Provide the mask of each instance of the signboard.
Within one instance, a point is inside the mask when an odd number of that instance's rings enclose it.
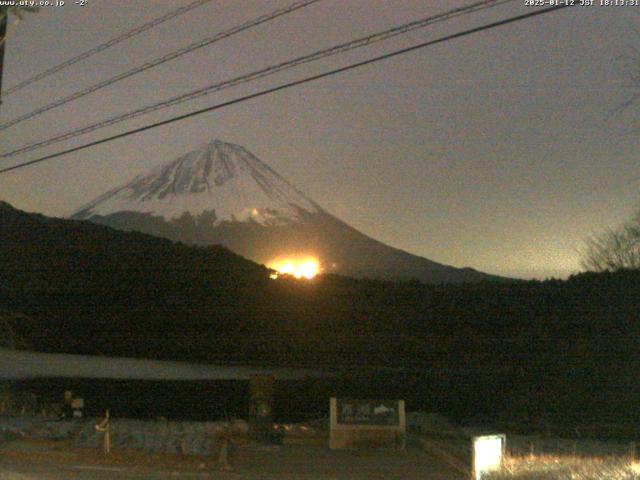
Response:
[[[342,399],[330,398],[330,432],[329,445],[331,449],[384,447],[396,449],[404,449],[406,441],[406,425],[405,404],[403,400]]]
[[[399,426],[400,422],[400,405],[398,400],[365,400],[343,399],[337,399],[337,424],[360,425]]]

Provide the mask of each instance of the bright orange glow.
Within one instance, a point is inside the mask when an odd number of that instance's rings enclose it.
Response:
[[[277,278],[279,274],[285,275],[290,275],[298,279],[303,278],[310,279],[316,276],[321,270],[319,262],[315,257],[283,257],[282,258],[278,258],[267,264],[267,267],[276,270],[278,274],[271,274],[270,277],[273,279]]]

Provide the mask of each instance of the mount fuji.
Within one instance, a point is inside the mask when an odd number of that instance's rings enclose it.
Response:
[[[76,211],[70,218],[91,221],[122,230],[134,230],[188,244],[202,245],[221,244],[239,254],[259,263],[268,264],[278,257],[307,255],[317,258],[323,271],[358,277],[398,280],[418,280],[428,283],[455,283],[505,279],[471,269],[447,266],[386,245],[367,236],[327,212],[284,179],[267,165],[241,146],[216,140],[175,160],[161,165],[123,185],[107,192]]]

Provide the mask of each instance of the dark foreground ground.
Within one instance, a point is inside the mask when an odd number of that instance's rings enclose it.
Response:
[[[276,480],[361,480],[394,479],[449,480],[468,479],[468,475],[459,473],[467,464],[455,456],[456,442],[443,442],[432,437],[413,437],[406,451],[375,450],[343,451],[332,451],[321,445],[270,445],[246,444],[238,447],[232,456],[232,470],[221,469],[215,458],[205,456],[166,454],[148,454],[140,452],[116,450],[107,456],[95,449],[71,447],[68,442],[18,439],[0,445],[0,480],[125,480],[142,479],[155,480],[194,479],[246,480],[253,479]],[[502,471],[488,476],[486,480],[640,480],[640,465],[635,448],[623,454],[624,445],[605,442],[583,441],[518,436],[512,435]]]
[[[81,480],[132,479],[167,480],[199,478],[229,480],[233,479],[336,480],[414,479],[427,480],[459,479],[464,477],[415,446],[401,452],[378,450],[350,451],[332,451],[322,446],[304,445],[261,446],[252,444],[236,448],[232,459],[233,471],[224,471],[217,467],[214,460],[206,457],[183,457],[176,455],[148,455],[126,452],[113,452],[107,459],[102,453],[92,450],[73,448],[58,443],[21,440],[0,446],[0,480]]]

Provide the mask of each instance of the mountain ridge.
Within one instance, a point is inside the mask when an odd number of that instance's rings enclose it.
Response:
[[[170,162],[164,163],[127,183],[100,196],[74,213],[70,218],[87,220],[127,231],[134,230],[194,245],[220,244],[241,255],[258,263],[269,265],[276,257],[305,255],[318,258],[323,272],[386,280],[418,280],[427,283],[454,283],[510,280],[471,269],[452,267],[387,245],[364,234],[328,212],[242,146],[215,140]]]

